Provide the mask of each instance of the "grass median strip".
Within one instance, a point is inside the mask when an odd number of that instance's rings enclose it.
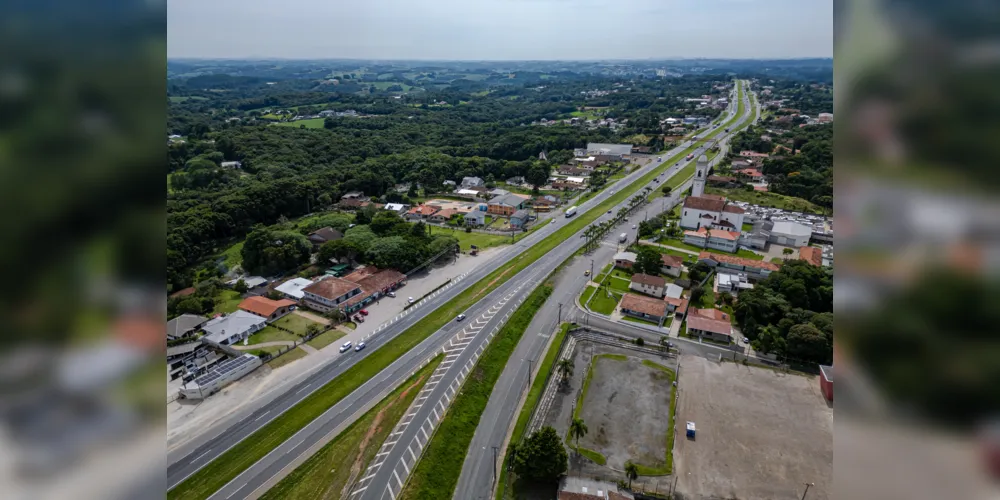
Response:
[[[536,289],[516,311],[490,343],[468,376],[461,389],[451,404],[411,474],[398,498],[405,500],[416,499],[443,499],[452,497],[471,441],[495,384],[532,319],[552,292],[552,286],[545,284]]]
[[[687,154],[682,152],[614,194],[600,204],[575,218],[548,237],[531,247],[472,286],[470,292],[459,295],[375,351],[344,374],[340,375],[271,422],[243,440],[168,492],[168,500],[188,499],[199,500],[207,498],[277,446],[382,370],[486,295],[592,222],[609,209],[631,197],[642,187],[648,184],[673,162]]]
[[[350,492],[370,463],[386,438],[402,417],[431,374],[444,357],[439,355],[374,407],[262,496],[262,500],[290,499],[347,498]]]

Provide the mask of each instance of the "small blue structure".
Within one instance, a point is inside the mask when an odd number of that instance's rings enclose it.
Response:
[[[686,434],[687,438],[690,438],[694,440],[696,431],[695,427],[695,423],[691,421],[688,421],[686,425]]]

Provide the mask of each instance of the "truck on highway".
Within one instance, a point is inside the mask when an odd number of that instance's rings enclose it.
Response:
[[[565,213],[565,217],[568,218],[574,216],[577,212],[577,207],[575,206],[571,206],[573,207],[568,208]]]
[[[627,240],[627,233],[621,233],[619,240],[620,243],[625,243]]]

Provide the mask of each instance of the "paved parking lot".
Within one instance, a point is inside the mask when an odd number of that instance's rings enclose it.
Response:
[[[679,393],[677,408],[677,436],[674,449],[675,470],[678,476],[677,490],[684,499],[719,498],[738,498],[742,500],[800,500],[806,483],[814,483],[807,494],[810,500],[822,500],[831,498],[833,448],[832,444],[833,410],[822,397],[816,377],[781,373],[773,370],[685,355],[680,358]],[[696,422],[696,439],[686,439],[683,432],[687,421]]]

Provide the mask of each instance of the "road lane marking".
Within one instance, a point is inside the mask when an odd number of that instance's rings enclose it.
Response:
[[[202,458],[207,455],[211,452],[211,449],[200,455],[192,461],[192,463],[196,462]]]
[[[254,420],[254,422],[258,421],[265,417],[266,415],[270,413],[270,410],[268,410]]]

